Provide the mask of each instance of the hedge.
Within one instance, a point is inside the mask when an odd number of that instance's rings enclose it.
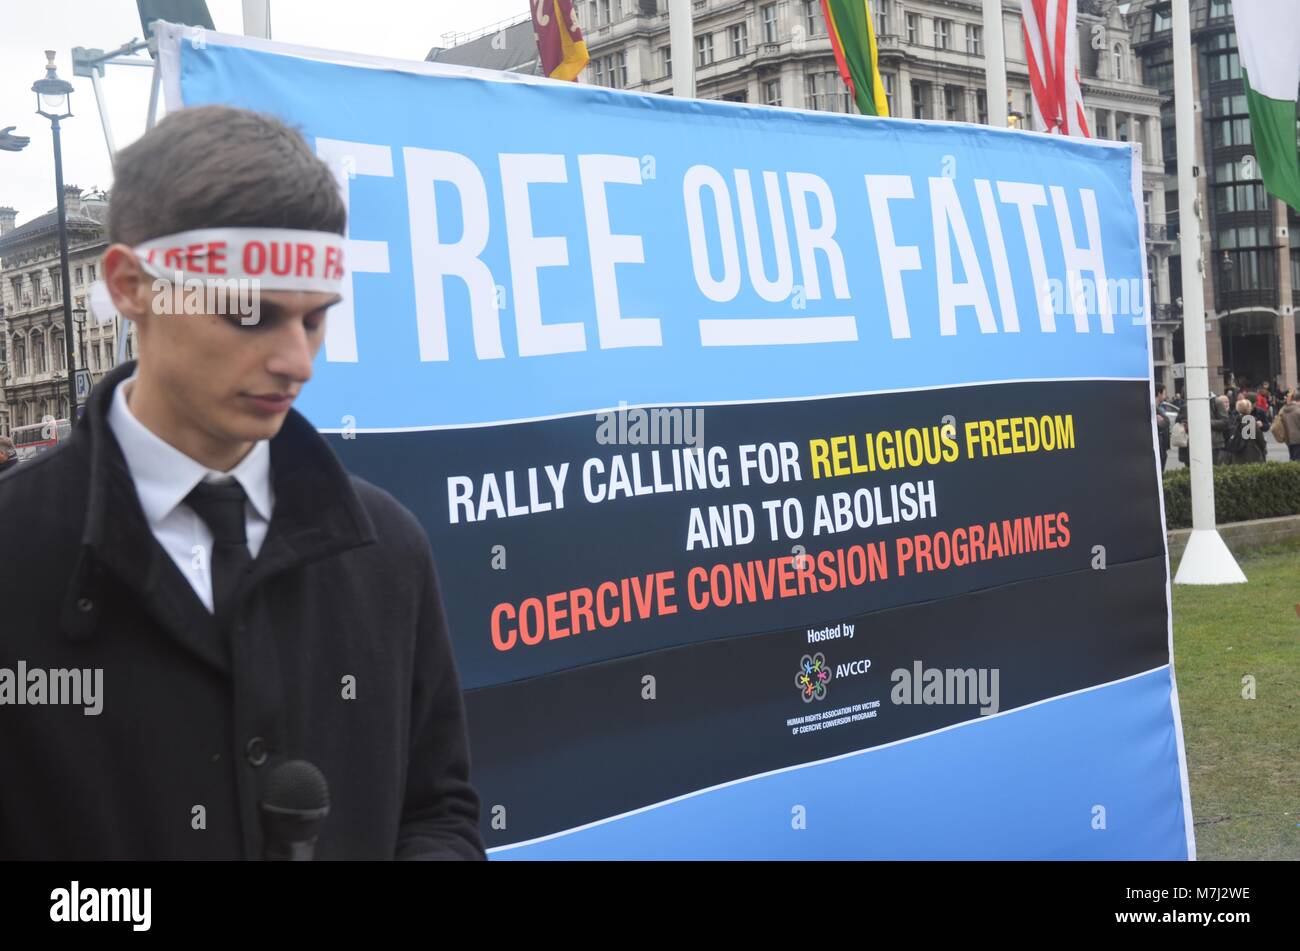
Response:
[[[1224,523],[1300,514],[1300,462],[1243,464],[1213,466],[1216,522]],[[1171,529],[1191,528],[1190,473],[1186,467],[1167,473],[1163,478],[1163,488],[1167,527]]]

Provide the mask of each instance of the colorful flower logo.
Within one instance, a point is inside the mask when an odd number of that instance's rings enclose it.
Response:
[[[801,659],[800,668],[796,675],[796,687],[800,690],[802,699],[805,703],[824,699],[827,693],[827,685],[832,676],[822,653],[819,652],[813,655],[804,655]]]

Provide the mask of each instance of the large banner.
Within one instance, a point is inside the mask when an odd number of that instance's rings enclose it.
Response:
[[[347,301],[333,310],[315,375],[299,405],[354,472],[388,489],[421,519],[432,540],[469,709],[475,783],[483,798],[483,830],[493,858],[1191,857],[1194,845],[1171,655],[1167,557],[1151,404],[1139,168],[1131,147],[956,124],[878,119],[632,94],[586,85],[317,51],[178,27],[166,32],[161,55],[168,108],[222,102],[277,114],[296,125],[335,169],[350,208]]]

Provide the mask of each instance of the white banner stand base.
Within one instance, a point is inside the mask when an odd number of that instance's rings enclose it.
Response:
[[[1209,585],[1246,583],[1247,579],[1220,535],[1216,529],[1202,529],[1191,532],[1174,580],[1174,584],[1192,584]]]

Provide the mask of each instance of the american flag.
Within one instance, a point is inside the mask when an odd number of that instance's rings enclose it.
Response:
[[[1021,0],[1026,56],[1034,106],[1034,127],[1039,130],[1069,135],[1090,136],[1084,112],[1078,73],[1078,38],[1076,24],[1076,0]]]

